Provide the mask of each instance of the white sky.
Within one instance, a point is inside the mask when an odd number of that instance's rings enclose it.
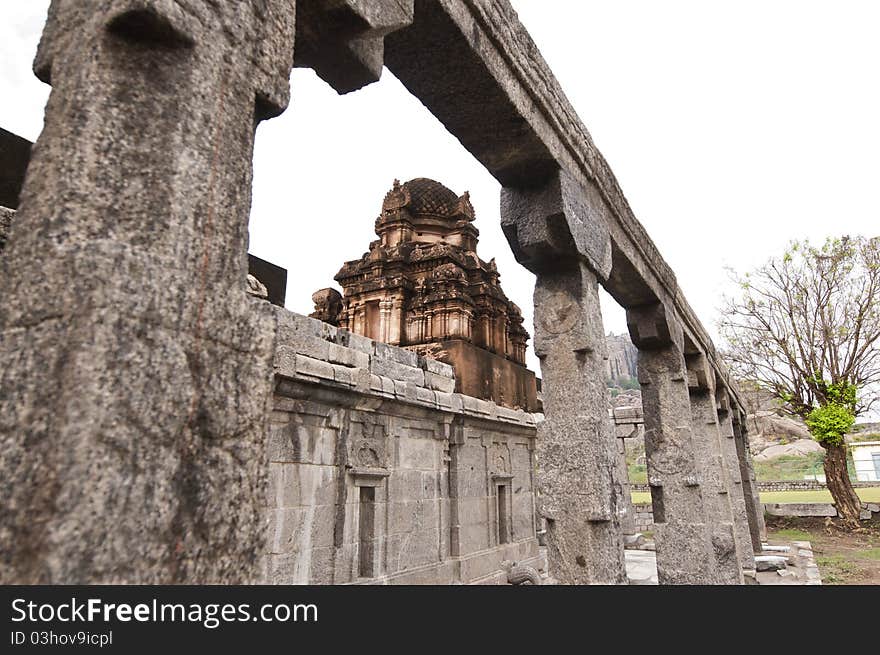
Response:
[[[830,234],[877,235],[880,215],[880,87],[877,68],[880,56],[880,2],[785,0],[746,1],[514,0],[513,4],[616,175],[635,212],[675,272],[688,300],[713,334],[721,293],[729,288],[724,266],[746,270],[779,253],[792,237],[820,241]],[[258,128],[250,252],[289,269],[287,307],[309,314],[312,291],[329,285],[341,264],[366,252],[383,196],[395,178],[432,177],[459,193],[470,189],[481,237],[479,252],[485,260],[495,256],[505,291],[523,310],[531,330],[533,277],[514,262],[499,226],[499,185],[387,70],[379,83],[341,98],[309,71],[297,70],[292,75],[292,101],[289,111]],[[29,72],[49,0],[0,0],[0,126],[33,140],[39,135],[48,90]],[[623,313],[606,297],[605,328],[619,333],[626,330]]]

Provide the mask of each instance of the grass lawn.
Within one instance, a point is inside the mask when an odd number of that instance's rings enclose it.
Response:
[[[805,491],[760,492],[761,501],[767,503],[797,503],[832,502],[831,494],[826,490],[809,490]],[[880,487],[858,488],[857,493],[863,502],[873,502],[880,503]],[[637,503],[651,503],[650,492],[632,492],[632,502]]]

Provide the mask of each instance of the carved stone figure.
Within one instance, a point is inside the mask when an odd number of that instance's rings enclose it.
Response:
[[[338,324],[343,305],[341,293],[331,288],[326,288],[316,291],[312,296],[312,300],[315,306],[315,311],[309,316],[334,325]]]

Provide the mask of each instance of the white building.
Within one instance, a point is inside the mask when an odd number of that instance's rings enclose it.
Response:
[[[858,481],[880,481],[880,441],[868,441],[866,442],[858,442],[850,444],[856,475]]]

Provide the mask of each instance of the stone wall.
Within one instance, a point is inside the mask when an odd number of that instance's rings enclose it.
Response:
[[[837,517],[837,511],[834,503],[764,503],[763,507],[766,514],[771,516],[792,517]],[[871,520],[876,521],[880,520],[880,503],[862,503],[860,516],[861,520]]]
[[[654,530],[653,511],[651,503],[638,503],[633,505],[635,525],[637,532],[651,532]]]
[[[505,560],[543,568],[536,537],[533,485],[535,425],[532,415],[455,393],[451,367],[284,310],[279,310],[275,394],[269,437],[269,532],[263,579],[268,583],[289,584],[399,583],[403,584],[506,583]]]
[[[813,490],[820,490],[827,489],[826,484],[815,480],[785,480],[781,481],[772,481],[758,482],[759,491],[790,491]],[[852,482],[853,488],[865,488],[877,486],[877,482]]]
[[[771,516],[790,517],[837,517],[837,512],[833,503],[763,503],[763,509],[766,514]],[[636,527],[639,532],[653,531],[653,512],[651,503],[633,504]],[[880,503],[862,503],[861,520],[867,520],[880,521]]]
[[[763,492],[790,491],[821,490],[828,489],[824,483],[814,480],[782,480],[780,481],[757,481],[758,491]],[[646,492],[650,491],[649,485],[642,483],[630,483],[631,491]],[[852,482],[853,488],[865,488],[878,486],[876,482]]]

